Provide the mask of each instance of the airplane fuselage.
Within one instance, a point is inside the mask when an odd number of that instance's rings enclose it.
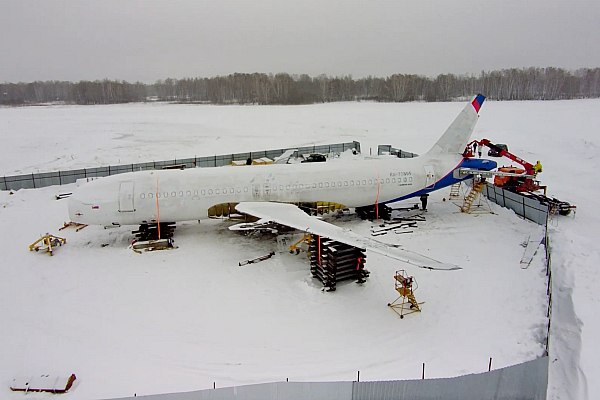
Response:
[[[69,199],[69,214],[73,222],[98,225],[127,225],[198,220],[221,214],[213,210],[230,209],[239,203],[256,202],[311,203],[335,203],[348,207],[358,207],[393,202],[427,193],[450,185],[459,181],[453,174],[454,169],[461,167],[473,169],[491,170],[496,167],[496,162],[488,160],[463,158],[462,154],[475,125],[484,96],[478,94],[462,111],[428,152],[420,157],[404,159],[391,156],[374,158],[346,157],[326,162],[233,167],[199,168],[183,170],[160,170],[132,172],[98,179],[80,186]]]
[[[450,172],[466,161],[472,162],[477,160],[463,160],[462,156],[448,154],[437,158],[418,157],[411,159],[400,159],[395,157],[363,158],[359,156],[318,163],[205,168],[178,170],[158,170],[127,173],[98,179],[81,186],[70,200],[69,211],[72,221],[86,224],[115,225],[131,225],[147,223],[208,219],[210,208],[220,204],[254,201],[267,201],[292,203],[315,202],[329,202],[341,204],[347,207],[354,207],[393,202],[425,193],[457,182]]]

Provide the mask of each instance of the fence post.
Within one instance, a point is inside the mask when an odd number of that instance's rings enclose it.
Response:
[[[31,174],[32,180],[33,189],[34,188],[36,188],[35,183],[35,178],[33,173]]]
[[[488,368],[488,372],[491,371],[492,361],[492,357],[490,357],[489,362]]]
[[[422,380],[426,379],[425,378],[425,364],[423,361],[422,366]]]
[[[357,373],[357,382],[360,382],[360,370],[358,370]]]

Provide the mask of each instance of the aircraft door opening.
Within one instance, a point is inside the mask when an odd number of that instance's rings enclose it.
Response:
[[[119,212],[135,212],[134,203],[134,182],[132,181],[120,182],[119,199]]]
[[[433,188],[435,184],[435,171],[433,167],[434,166],[424,166],[425,173],[426,179],[425,186],[428,190],[429,189]]]

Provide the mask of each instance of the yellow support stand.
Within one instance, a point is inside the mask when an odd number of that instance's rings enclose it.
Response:
[[[65,222],[61,228],[59,228],[59,231],[61,231],[70,227],[76,228],[75,229],[76,233],[77,232],[83,229],[89,225],[73,222]]]
[[[29,251],[35,251],[37,252],[41,251],[49,253],[52,257],[54,248],[62,245],[66,243],[66,239],[49,234],[46,234],[36,241],[29,246]]]
[[[387,305],[403,319],[405,315],[421,311],[420,305],[424,304],[424,302],[418,303],[414,295],[414,292],[418,287],[417,283],[413,276],[408,276],[404,270],[397,270],[394,276],[395,282],[395,289],[400,295],[392,302]]]
[[[305,233],[301,239],[294,243],[289,246],[289,251],[291,254],[296,253],[294,254],[299,254],[302,249],[300,246],[304,243],[310,244],[311,238],[311,234]]]

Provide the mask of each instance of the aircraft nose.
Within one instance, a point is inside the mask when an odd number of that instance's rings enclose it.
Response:
[[[99,208],[97,191],[93,182],[90,182],[78,187],[69,198],[68,206],[69,214],[72,222],[86,223],[85,220],[89,221],[91,214],[95,209],[99,209]]]
[[[82,201],[78,197],[76,192],[68,198],[68,208],[69,216],[72,222],[76,222],[81,223],[84,216],[84,205]]]

